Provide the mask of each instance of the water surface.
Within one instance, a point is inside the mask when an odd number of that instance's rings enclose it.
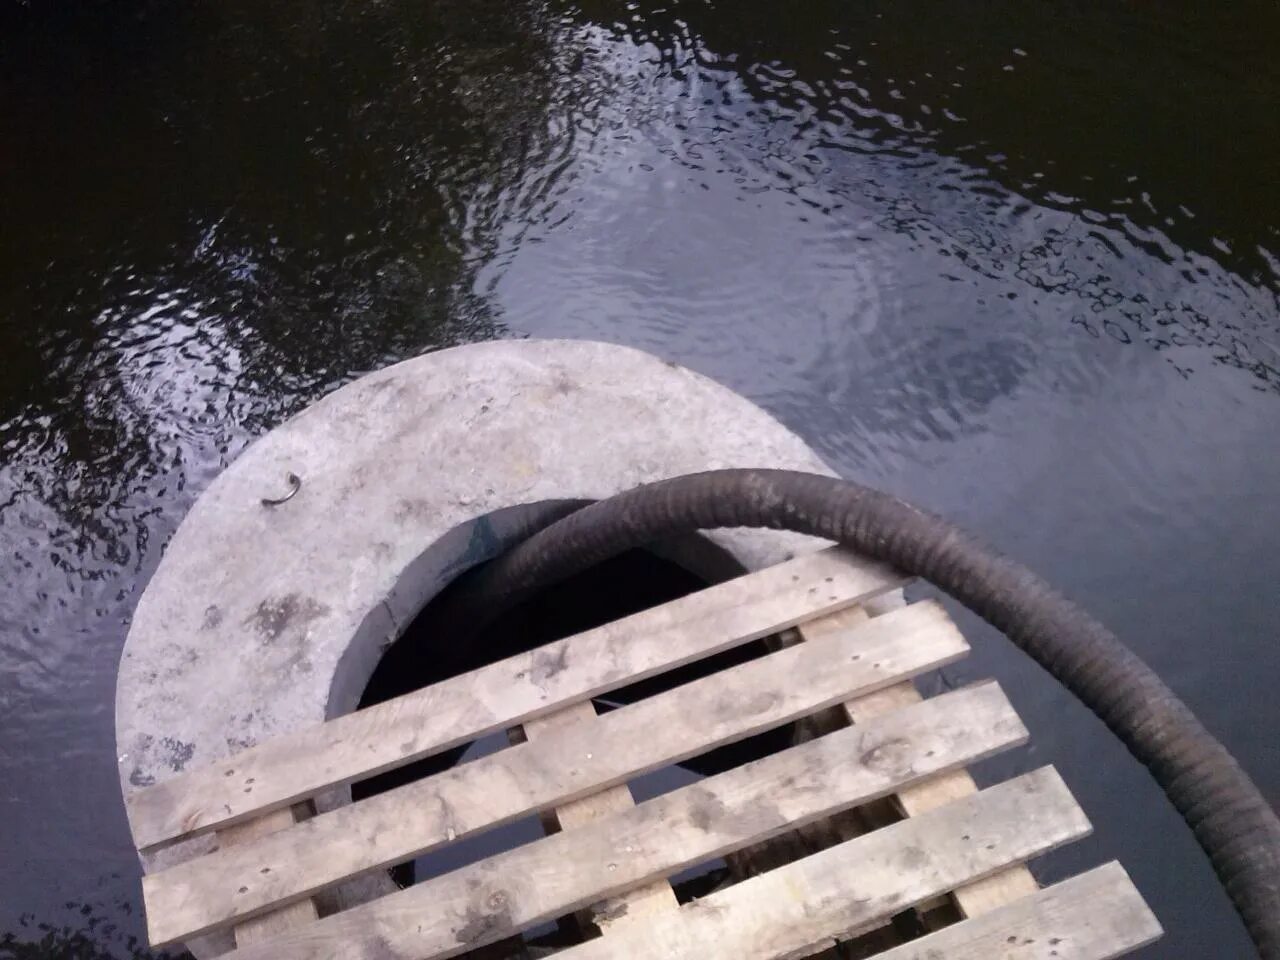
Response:
[[[1084,602],[1153,664],[1239,757],[1271,798],[1280,800],[1277,505],[1280,476],[1280,115],[1274,3],[1103,5],[981,3],[949,17],[933,4],[507,2],[35,3],[0,12],[0,278],[0,863],[0,958],[142,956],[136,868],[116,788],[112,718],[115,666],[136,599],[190,502],[249,441],[317,397],[367,370],[438,347],[498,336],[590,337],[638,345],[715,377],[756,400],[805,437],[840,472],[911,497],[979,531]],[[1184,829],[1100,726],[995,637],[967,622],[977,650],[948,680],[997,675],[1032,728],[1034,745],[1003,769],[1057,763],[1094,821],[1097,836],[1049,862],[1045,880],[1116,855],[1125,862],[1169,931],[1149,957],[1249,955],[1241,929]]]

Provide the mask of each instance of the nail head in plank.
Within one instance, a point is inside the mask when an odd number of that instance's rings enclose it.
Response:
[[[980,917],[969,919],[876,956],[876,960],[989,960],[997,956],[1004,960],[1112,960],[1157,940],[1164,931],[1119,863],[1112,862],[1000,907]]]
[[[826,640],[802,644],[739,665],[598,717],[593,729],[568,728],[535,743],[525,743],[323,815],[244,848],[219,851],[144,877],[143,884],[153,946],[182,940],[301,897],[358,874],[416,857],[445,843],[585,795],[634,776],[779,725],[846,698],[952,662],[967,651],[966,643],[939,604],[927,600],[871,621],[854,634],[834,634]]]
[[[978,759],[1024,740],[1026,732],[996,684],[942,696],[856,728],[851,727],[663,795],[625,812],[543,839],[330,917],[261,948],[239,951],[226,960],[402,960],[449,957],[598,900],[898,788],[903,782]],[[594,942],[629,936],[671,915],[660,914]],[[1045,789],[1025,791],[1023,806],[1045,802]],[[1041,848],[1039,840],[1009,847],[1017,856]],[[1019,822],[1029,835],[1040,821],[1027,816]],[[952,826],[964,822],[958,813],[939,811]],[[974,853],[981,861],[1002,855],[994,849]]]
[[[563,960],[608,960],[660,956],[668,960],[722,956],[743,960],[763,960],[794,955],[878,923],[904,908],[1017,861],[1042,853],[1089,833],[1089,823],[1053,768],[1043,768],[922,815],[885,827],[687,904],[675,916],[654,918],[645,928],[582,944],[559,953]]]
[[[315,726],[271,739],[232,756],[131,793],[126,798],[132,832],[139,850],[237,822],[339,786],[392,769],[617,687],[762,637],[803,620],[900,586],[902,576],[840,548],[829,548],[722,583],[679,599],[416,692]]]

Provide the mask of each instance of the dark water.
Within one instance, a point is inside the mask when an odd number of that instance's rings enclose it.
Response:
[[[934,4],[774,3],[343,2],[9,3],[0,14],[0,873],[0,957],[127,957],[138,953],[137,873],[117,793],[111,724],[115,667],[130,613],[168,538],[195,496],[255,436],[356,374],[438,346],[497,336],[591,337],[638,345],[715,377],[757,400],[806,437],[839,471],[914,498],[974,528],[1078,597],[1153,663],[1279,802],[1280,559],[1280,163],[1276,4],[980,2],[948,15]],[[1149,956],[1248,956],[1243,934],[1184,829],[1099,726],[997,639],[974,629],[977,653],[952,679],[993,673],[1005,682],[1035,736],[1017,766],[1056,762],[1094,820],[1097,836],[1050,863],[1049,878],[1114,855],[1124,860],[1169,931]]]

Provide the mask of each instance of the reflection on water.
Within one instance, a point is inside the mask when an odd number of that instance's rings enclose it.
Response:
[[[710,3],[537,2],[70,4],[49,0],[0,12],[0,115],[4,122],[0,311],[0,682],[2,957],[136,955],[136,872],[115,785],[111,721],[115,663],[136,597],[191,499],[255,436],[356,374],[431,348],[499,335],[584,336],[633,343],[711,374],[752,396],[806,436],[838,469],[920,499],[977,528],[1083,598],[1165,673],[1276,796],[1280,769],[1264,738],[1280,719],[1262,684],[1277,668],[1273,500],[1280,469],[1272,455],[1280,416],[1280,197],[1275,5],[1127,7],[993,2],[944,18],[933,5]],[[1123,856],[1171,932],[1161,955],[1242,953],[1240,932],[1173,820],[1143,811],[1151,789],[1058,693],[991,641],[968,670],[998,674],[1015,693],[1039,744],[1026,762],[1058,762],[1095,819],[1095,856]]]

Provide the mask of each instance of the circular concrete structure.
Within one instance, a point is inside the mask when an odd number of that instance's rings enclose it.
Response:
[[[353,710],[381,654],[419,610],[458,573],[501,552],[519,533],[527,505],[567,498],[601,498],[644,482],[715,467],[762,466],[831,473],[802,441],[754,404],[711,380],[633,349],[584,341],[503,341],[439,351],[370,374],[332,393],[252,445],[203,493],[181,525],[137,607],[119,669],[116,714],[119,771],[125,793],[271,737]],[[707,534],[746,568],[762,567],[819,544],[815,540],[766,531],[724,531]],[[143,858],[148,870],[182,859],[214,842],[208,837]],[[343,905],[372,896],[390,882],[382,874],[344,889]],[[203,957],[229,947],[225,937],[189,944]],[[302,480],[296,495],[277,506],[263,503],[287,494],[289,473]],[[344,802],[345,791],[321,800],[321,809]]]

